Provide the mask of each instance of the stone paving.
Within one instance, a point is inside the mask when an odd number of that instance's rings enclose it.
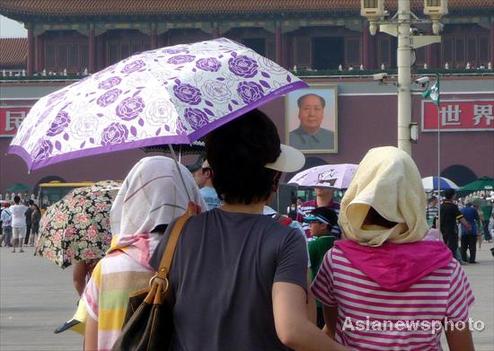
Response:
[[[33,256],[33,248],[27,248],[26,252],[12,254],[9,249],[1,247],[0,252],[0,351],[73,351],[82,349],[82,337],[70,331],[57,335],[53,334],[54,329],[72,316],[76,306],[77,296],[72,286],[71,269],[62,270],[45,259]],[[485,324],[485,331],[473,333],[476,350],[481,351],[494,351],[494,259],[491,255],[489,249],[493,244],[484,243],[478,255],[479,264],[464,266],[473,288],[476,298],[476,302],[471,312],[472,320],[482,320]],[[446,351],[448,346],[444,341],[443,346]]]

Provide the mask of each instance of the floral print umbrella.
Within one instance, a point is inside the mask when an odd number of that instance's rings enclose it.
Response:
[[[213,40],[152,50],[131,56],[101,71],[40,99],[32,108],[24,120],[11,144],[9,151],[22,157],[30,169],[35,169],[69,159],[121,150],[161,144],[189,144],[216,128],[254,108],[294,90],[307,87],[306,83],[275,63],[244,46],[228,39],[222,38]]]
[[[43,256],[63,268],[70,266],[72,262],[96,259],[103,257],[110,245],[112,236],[110,229],[110,210],[121,183],[110,181],[101,181],[90,187],[77,188],[47,209],[40,222],[40,236],[35,249],[35,255]]]

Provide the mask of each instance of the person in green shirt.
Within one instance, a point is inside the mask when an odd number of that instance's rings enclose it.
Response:
[[[309,223],[310,229],[310,233],[312,237],[308,242],[308,247],[311,265],[312,280],[316,277],[317,273],[327,251],[332,248],[336,237],[330,233],[333,226],[337,225],[337,216],[335,212],[327,207],[317,207],[316,209],[312,210],[308,216],[303,220]],[[317,306],[317,324],[321,329],[325,324],[322,309],[322,307],[318,301]]]

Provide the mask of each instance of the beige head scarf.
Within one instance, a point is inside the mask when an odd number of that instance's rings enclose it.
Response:
[[[381,246],[384,242],[403,243],[421,241],[427,233],[428,229],[425,216],[426,198],[419,172],[412,158],[406,153],[394,147],[379,147],[370,150],[362,160],[350,185],[342,200],[339,218],[339,224],[347,238],[367,246]],[[376,225],[363,225],[370,207],[374,208],[380,215],[389,221],[399,223],[392,228],[387,228]]]

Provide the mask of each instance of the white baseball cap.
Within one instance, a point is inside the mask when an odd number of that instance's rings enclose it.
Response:
[[[263,167],[281,172],[294,172],[300,170],[304,166],[305,162],[305,157],[302,152],[290,146],[281,143],[281,153],[278,157],[275,162],[267,164]]]

